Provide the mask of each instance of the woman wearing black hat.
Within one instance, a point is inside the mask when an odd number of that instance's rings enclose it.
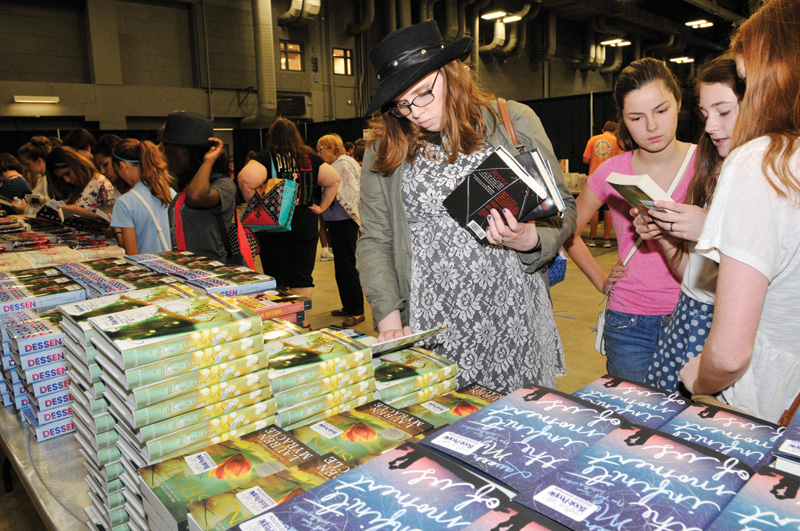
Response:
[[[438,353],[459,363],[459,384],[476,381],[506,392],[531,383],[554,387],[556,377],[566,374],[563,350],[554,320],[544,267],[575,228],[576,209],[540,121],[530,108],[515,102],[507,102],[518,139],[529,149],[536,146],[550,162],[568,207],[561,218],[542,223],[518,223],[514,218],[493,210],[488,239],[492,245],[482,245],[452,219],[442,206],[442,200],[488,155],[487,150],[502,145],[513,152],[515,148],[501,123],[495,98],[477,86],[461,62],[471,49],[472,39],[461,38],[445,45],[433,20],[394,31],[369,53],[381,84],[367,112],[383,111],[371,124],[369,145],[363,161],[361,206],[362,232],[358,247],[358,268],[382,341],[446,323],[448,327],[435,338]]]

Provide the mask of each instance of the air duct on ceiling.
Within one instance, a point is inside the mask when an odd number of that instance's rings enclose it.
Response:
[[[458,15],[458,30],[456,38],[461,38],[466,34],[467,20],[466,13],[467,7],[473,4],[476,0],[459,0]]]
[[[458,4],[457,0],[446,0],[445,21],[446,29],[443,35],[444,42],[449,42],[455,39],[458,34],[459,29],[458,16]]]
[[[286,12],[280,14],[277,19],[278,26],[284,26],[292,24],[299,20],[303,10],[303,0],[292,0],[290,7]]]
[[[271,0],[252,0],[255,48],[257,92],[257,106],[255,114],[240,120],[240,128],[263,128],[268,126],[274,119],[277,113],[277,91],[275,65],[275,52],[273,22],[271,6]]]
[[[375,0],[363,0],[365,8],[364,17],[360,24],[349,24],[347,28],[347,33],[350,35],[354,35],[366,32],[370,29],[373,23],[375,14]]]
[[[619,47],[615,47],[614,59],[611,65],[604,66],[599,70],[600,74],[606,74],[615,72],[619,70],[622,64],[623,56],[623,48]]]
[[[499,19],[494,22],[493,39],[488,45],[479,46],[479,53],[491,53],[500,48],[504,44],[506,36],[506,28],[502,20]]]
[[[520,29],[526,25],[528,17],[531,11],[531,2],[527,2],[522,9],[516,12],[509,14],[509,16],[516,16],[520,17],[520,20],[511,23],[512,25],[508,40],[504,46],[498,50],[494,51],[496,56],[502,58],[508,57],[516,50],[518,41],[518,36]],[[538,14],[538,4],[535,10]]]

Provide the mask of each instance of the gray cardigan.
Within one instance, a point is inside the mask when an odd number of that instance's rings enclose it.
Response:
[[[360,200],[361,232],[357,249],[357,264],[364,293],[371,306],[375,326],[394,310],[400,310],[403,325],[409,324],[408,301],[410,293],[412,252],[410,232],[402,201],[401,188],[402,176],[409,163],[405,162],[387,176],[370,171],[376,150],[373,145],[366,151],[363,163]],[[547,282],[545,264],[554,257],[564,242],[575,231],[577,210],[575,201],[564,182],[563,176],[549,140],[537,115],[528,106],[508,100],[508,106],[518,140],[528,148],[537,147],[550,164],[567,207],[562,217],[536,222],[541,244],[539,250],[517,253],[529,274],[540,270]],[[500,120],[496,124],[488,109],[483,108],[483,117],[491,134],[487,140],[494,147],[502,145],[515,154],[516,150]],[[496,101],[492,106],[497,113]]]

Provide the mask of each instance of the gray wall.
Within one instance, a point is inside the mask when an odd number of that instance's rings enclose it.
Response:
[[[0,130],[33,130],[46,124],[62,128],[95,123],[97,129],[133,129],[156,128],[171,110],[186,109],[212,116],[217,127],[232,127],[256,110],[256,83],[251,0],[151,0],[19,1],[0,1],[0,29],[5,38],[0,62]],[[365,34],[348,35],[347,25],[361,20],[359,0],[323,0],[319,16],[306,26],[273,26],[276,51],[280,39],[304,42],[305,72],[282,72],[275,64],[278,93],[304,97],[306,113],[295,117],[319,121],[357,117],[378,85],[365,53],[389,31],[383,0],[376,0],[376,21]],[[505,59],[482,55],[479,66],[480,80],[489,90],[510,99],[524,100],[610,90],[614,75],[574,70],[567,62],[580,58],[580,38],[575,29],[560,23],[559,49],[552,60],[531,59],[541,56],[544,46],[541,16],[529,23],[528,46]],[[354,50],[354,76],[332,75],[330,51],[333,46]],[[13,95],[57,95],[60,104],[13,104]],[[273,20],[290,7],[290,0],[273,0]],[[491,25],[482,26],[481,42],[491,40]],[[319,69],[312,72],[311,57],[317,58]]]

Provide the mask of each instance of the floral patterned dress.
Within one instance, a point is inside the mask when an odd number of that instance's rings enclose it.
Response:
[[[100,174],[95,174],[91,180],[87,183],[80,196],[76,201],[75,205],[85,208],[93,213],[112,201],[112,196],[115,189],[112,183],[104,176]]]
[[[459,386],[475,381],[502,392],[509,392],[530,383],[555,388],[556,377],[566,374],[563,349],[556,325],[547,287],[539,274],[528,274],[515,251],[495,246],[483,245],[449,215],[441,202],[487,156],[488,144],[469,156],[462,154],[454,164],[447,164],[442,146],[430,145],[404,173],[402,185],[403,202],[411,233],[412,263],[410,323],[413,330],[425,330],[444,323],[448,326],[425,346],[458,363],[459,371],[458,380]]]

